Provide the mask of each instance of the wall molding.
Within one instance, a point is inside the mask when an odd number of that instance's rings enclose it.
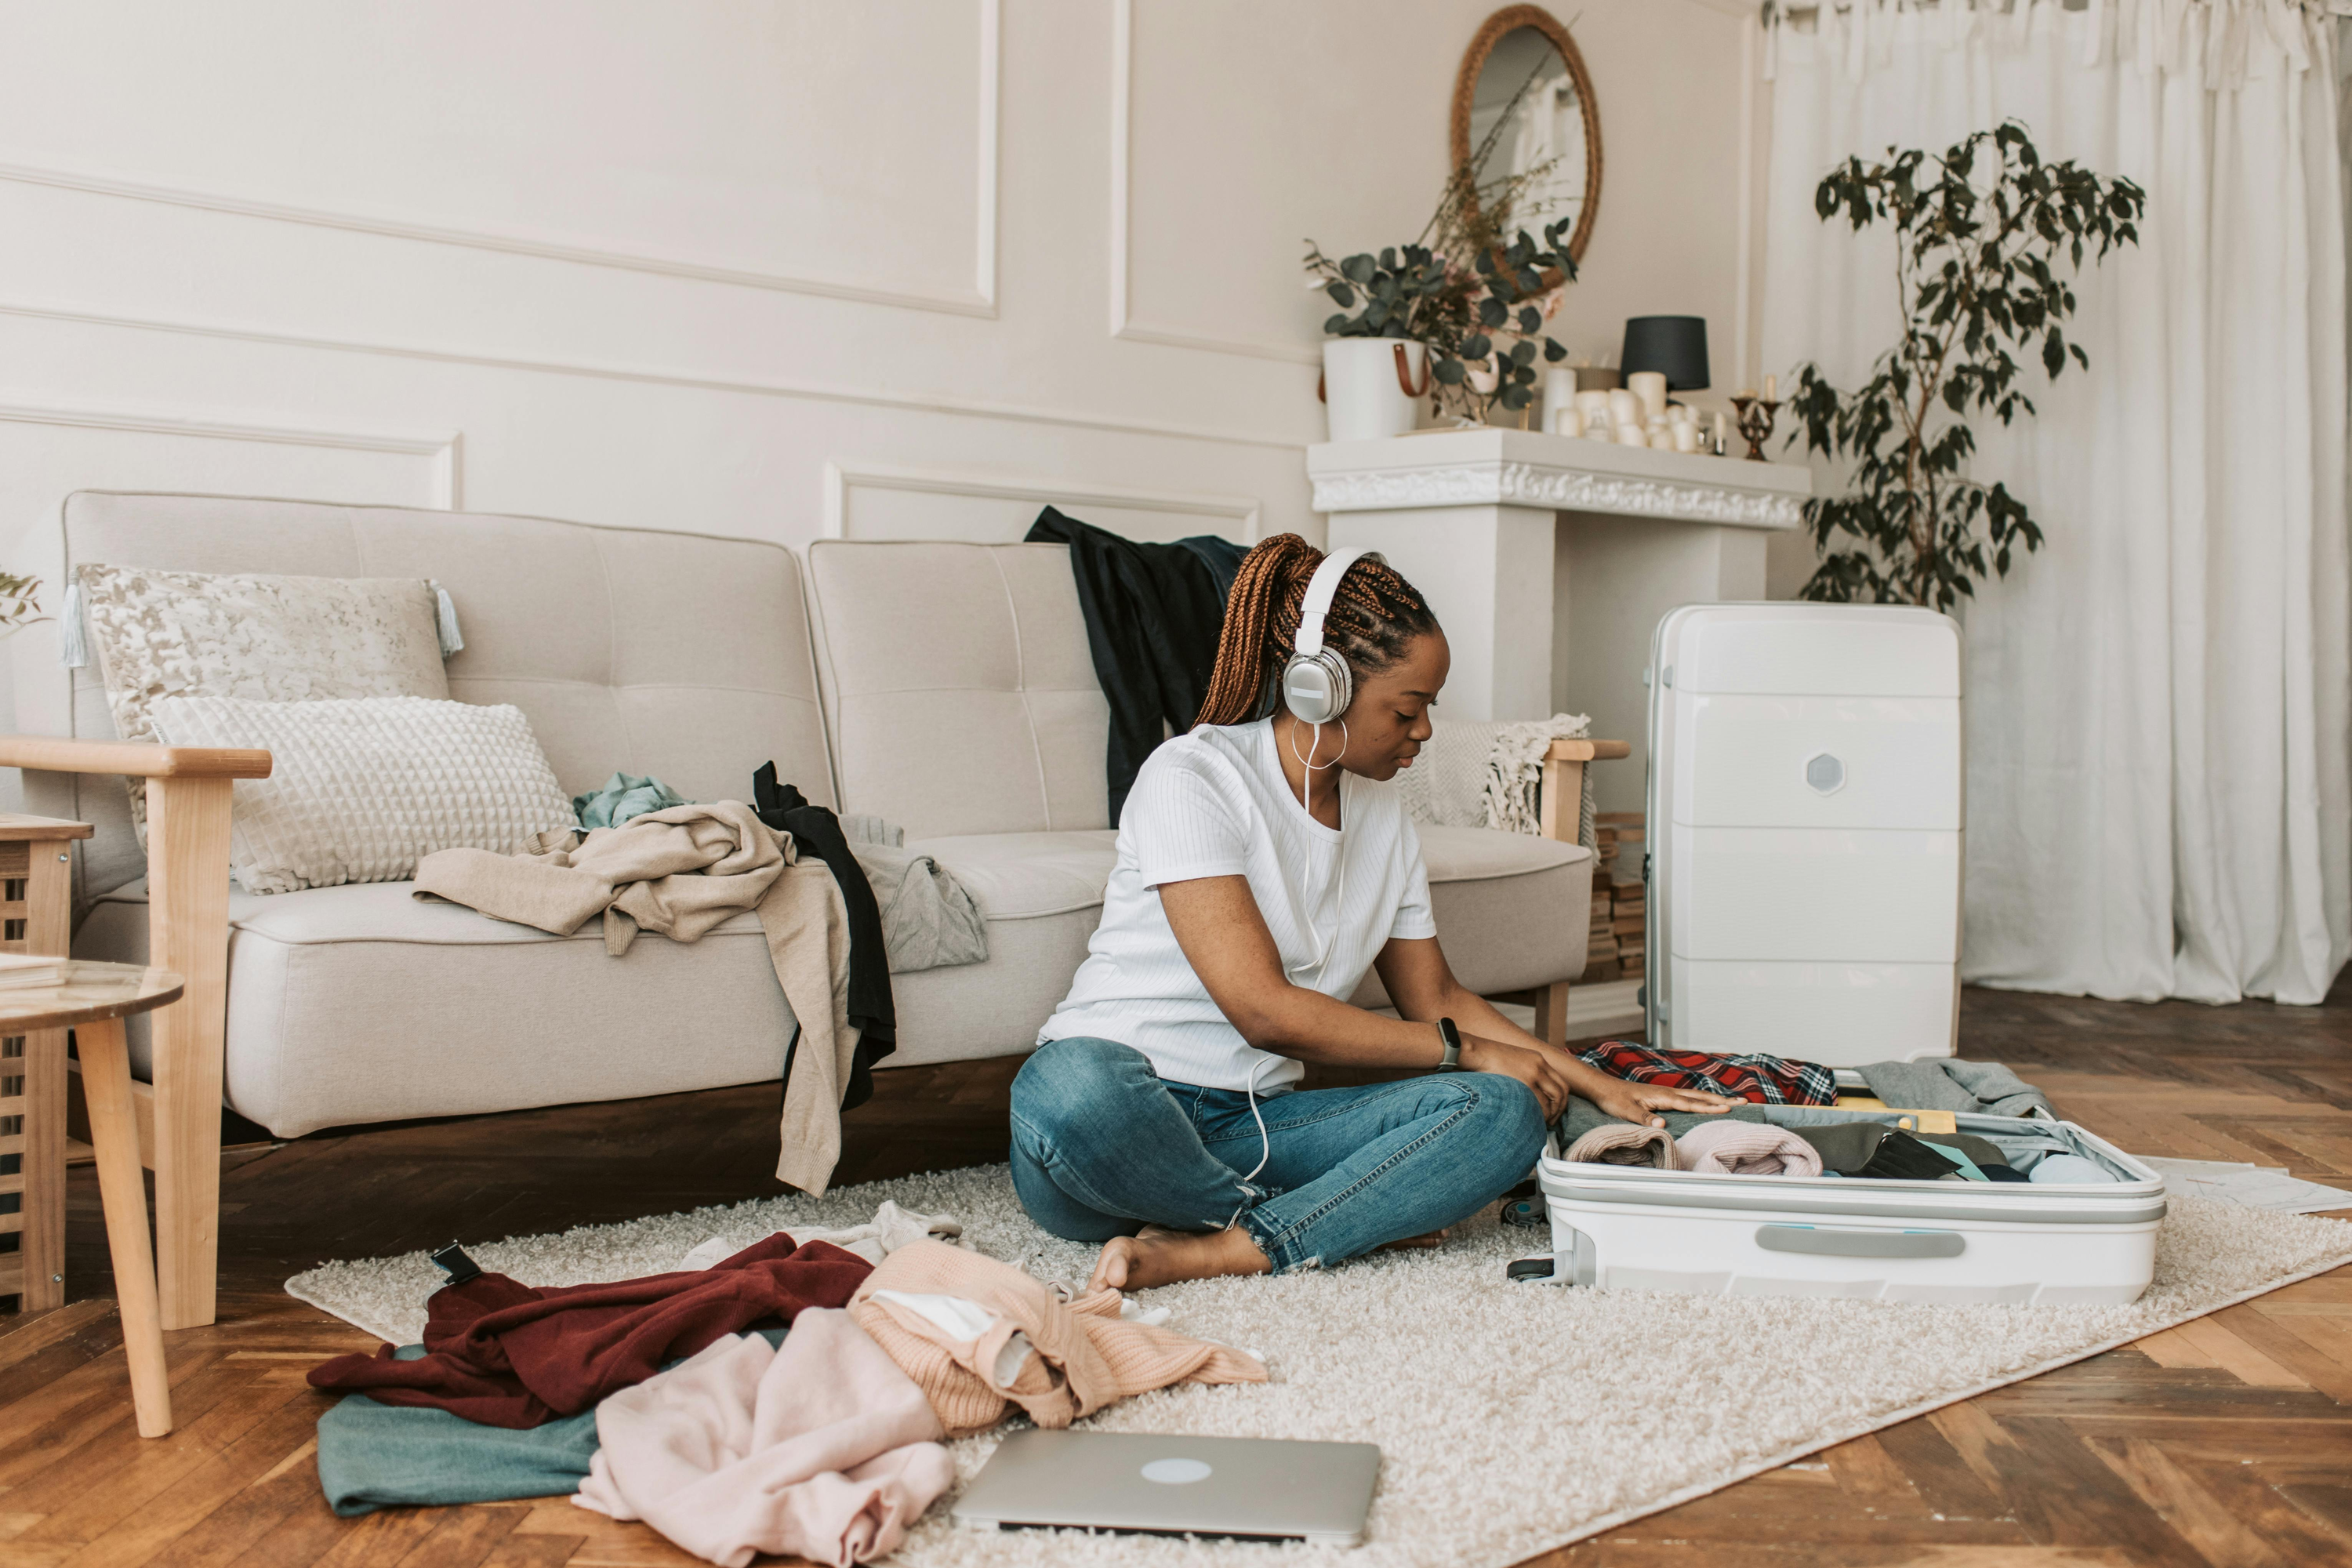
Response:
[[[1134,321],[1130,315],[1130,238],[1133,34],[1135,0],[1114,0],[1110,90],[1109,332],[1115,339],[1320,366],[1322,357],[1318,345],[1266,340],[1226,338]]]
[[[280,347],[352,353],[523,373],[555,374],[726,394],[824,402],[1298,452],[1309,445],[1306,439],[1163,421],[1104,416],[1078,411],[993,402],[940,395],[899,394],[827,384],[726,378],[650,366],[491,354],[430,344],[341,338],[227,323],[127,315],[77,306],[0,300],[0,315],[79,325],[173,333]]]
[[[1085,484],[1013,471],[979,468],[921,468],[833,460],[824,464],[822,537],[845,539],[848,491],[857,489],[968,496],[981,499],[1030,500],[1059,506],[1108,506],[1229,521],[1244,542],[1258,540],[1264,505],[1255,498]]]
[[[997,317],[1001,51],[1001,0],[980,0],[979,101],[975,135],[975,225],[972,289],[968,293],[939,294],[879,287],[845,278],[744,267],[583,242],[558,235],[462,227],[389,213],[333,209],[116,176],[68,167],[0,162],[0,180],[149,203],[696,280],[992,319]]]
[[[462,433],[415,434],[327,429],[252,419],[228,419],[182,410],[55,404],[0,390],[0,422],[393,453],[426,458],[433,464],[433,509],[456,510],[462,500]]]

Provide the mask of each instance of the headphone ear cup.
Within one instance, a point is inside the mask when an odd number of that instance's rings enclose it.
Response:
[[[1311,656],[1293,656],[1285,668],[1282,687],[1285,706],[1299,721],[1317,725],[1333,721],[1345,712],[1351,699],[1351,675],[1344,659],[1328,648]]]

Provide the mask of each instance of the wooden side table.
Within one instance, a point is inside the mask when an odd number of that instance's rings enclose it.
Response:
[[[0,1192],[18,1194],[17,1213],[0,1215],[0,1233],[17,1232],[18,1251],[0,1256],[0,1295],[16,1294],[22,1312],[59,1307],[64,1301],[67,1065],[67,1033],[63,1027],[0,1033]],[[70,949],[71,841],[92,836],[89,823],[0,813],[0,953],[66,956]],[[5,1155],[16,1155],[16,1172],[5,1173]]]
[[[172,1420],[144,1184],[132,1103],[129,1059],[121,1018],[169,1005],[184,994],[182,976],[162,969],[61,959],[61,977],[54,984],[0,989],[0,1034],[75,1030],[139,1429],[145,1437],[169,1433]]]

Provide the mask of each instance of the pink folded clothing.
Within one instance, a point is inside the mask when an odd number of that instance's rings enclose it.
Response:
[[[1820,1176],[1824,1169],[1819,1153],[1811,1143],[1789,1130],[1749,1122],[1723,1121],[1701,1125],[1687,1132],[1675,1147],[1679,1167],[1691,1172],[1753,1176],[1762,1175]]]
[[[596,1412],[599,1448],[573,1502],[619,1520],[643,1520],[684,1550],[712,1563],[740,1568],[760,1552],[799,1557],[838,1568],[887,1555],[955,1476],[940,1422],[924,1393],[843,1309],[802,1310],[780,1350],[755,1334],[719,1340],[685,1362],[603,1401]]]
[[[1120,1319],[1120,1292],[1104,1289],[1065,1303],[1050,1287],[1008,1264],[936,1241],[920,1239],[893,1252],[857,1291],[848,1308],[857,1321],[917,1384],[950,1437],[992,1428],[1016,1405],[1040,1427],[1060,1428],[1121,1399],[1181,1382],[1220,1384],[1268,1381],[1267,1370],[1255,1356],[1153,1325]]]
[[[1620,1121],[1594,1128],[1577,1139],[1565,1154],[1567,1161],[1675,1170],[1685,1168],[1677,1154],[1675,1142],[1665,1129]]]

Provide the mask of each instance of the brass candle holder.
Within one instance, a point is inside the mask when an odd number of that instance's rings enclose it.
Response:
[[[1779,401],[1742,394],[1730,399],[1736,410],[1737,428],[1748,442],[1748,460],[1769,461],[1762,445],[1772,434]]]

